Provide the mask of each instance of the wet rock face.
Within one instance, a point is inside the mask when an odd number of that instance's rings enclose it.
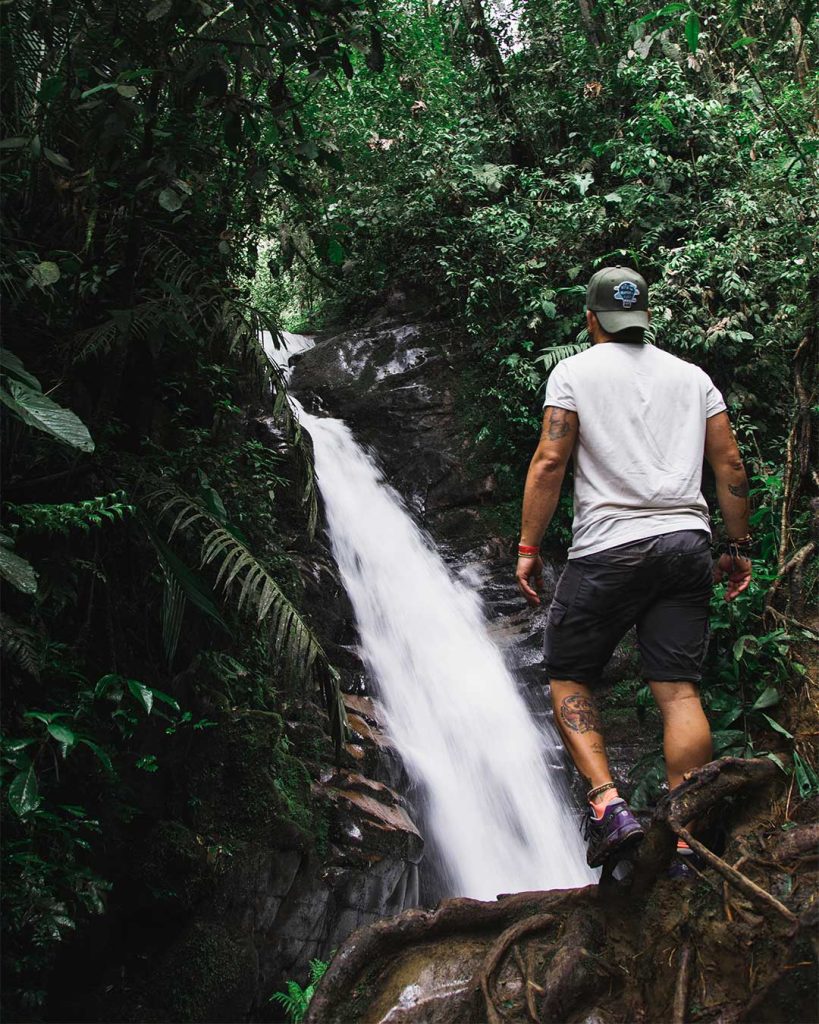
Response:
[[[296,358],[291,386],[307,405],[344,419],[360,441],[374,447],[390,481],[408,501],[421,520],[440,537],[464,536],[474,521],[475,507],[491,499],[496,484],[488,468],[475,458],[475,438],[466,433],[457,403],[462,400],[459,382],[469,361],[468,350],[451,325],[388,319],[377,324],[321,338],[315,347]]]

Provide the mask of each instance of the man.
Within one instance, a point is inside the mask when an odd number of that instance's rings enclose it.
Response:
[[[663,716],[665,758],[669,789],[679,785],[686,773],[712,759],[711,734],[697,691],[708,638],[708,606],[713,583],[727,577],[726,600],[731,600],[746,589],[751,579],[748,482],[721,394],[702,370],[643,341],[648,322],[648,290],[645,280],[633,270],[617,266],[597,271],[588,284],[586,321],[593,347],[558,364],[548,379],[542,433],[526,479],[516,580],[529,605],[538,605],[542,575],[539,545],[555,511],[568,459],[574,455],[574,513],[572,546],[547,616],[544,649],[556,721],[574,763],[589,783],[589,864],[596,867],[640,841],[644,833],[611,779],[600,718],[592,695],[607,661],[626,631],[636,624],[643,673]],[[703,454],[712,467],[728,540],[715,568],[712,563],[708,509],[701,492]],[[691,853],[682,843],[677,850],[683,859]]]

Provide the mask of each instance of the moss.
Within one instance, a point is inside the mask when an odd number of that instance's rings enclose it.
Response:
[[[200,735],[189,756],[187,765],[186,810],[196,831],[218,841],[242,841],[279,846],[283,836],[301,836],[301,844],[318,835],[316,816],[310,800],[310,774],[281,732],[279,716],[253,713],[224,717],[217,728]]]
[[[213,890],[214,871],[208,861],[207,850],[202,839],[179,822],[161,821],[151,829],[144,844],[142,856],[134,861],[132,871],[139,901],[157,912],[169,913],[189,911]]]
[[[238,1008],[249,1009],[255,989],[256,961],[251,943],[237,940],[221,925],[211,922],[197,922],[171,951],[160,968],[152,988],[150,1003],[164,1010],[167,1019],[182,1022],[205,1022],[237,1019]]]

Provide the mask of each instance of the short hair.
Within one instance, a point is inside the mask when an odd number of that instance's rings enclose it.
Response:
[[[611,335],[611,340],[615,342],[636,343],[642,343],[645,339],[645,329],[641,327],[633,326],[624,329]]]

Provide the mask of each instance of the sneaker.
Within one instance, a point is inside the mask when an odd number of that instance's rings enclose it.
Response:
[[[678,848],[674,857],[667,870],[667,877],[672,880],[684,882],[693,882],[699,879],[699,873],[705,868],[705,861],[690,849],[682,850]]]
[[[590,867],[599,867],[615,854],[619,856],[630,850],[644,838],[644,830],[622,798],[617,798],[609,803],[605,808],[602,818],[598,819],[591,808],[586,823],[586,837],[588,841],[587,862]]]

